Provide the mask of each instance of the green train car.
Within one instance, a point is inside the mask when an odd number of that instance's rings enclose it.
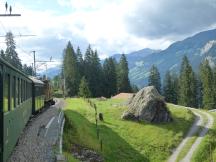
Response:
[[[31,77],[29,77],[24,74],[0,58],[0,162],[6,162],[13,150],[16,144],[19,137],[26,125],[30,117],[37,112],[41,110],[44,106],[45,102],[44,83],[41,81]]]
[[[32,96],[33,100],[32,101],[32,114],[34,114],[41,110],[44,106],[45,102],[44,84],[44,82],[33,77],[30,77],[33,83],[32,84],[32,93],[33,91]]]

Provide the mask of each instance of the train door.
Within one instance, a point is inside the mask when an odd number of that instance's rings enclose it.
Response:
[[[0,162],[4,161],[3,160],[3,75],[2,70],[2,66],[0,63]]]

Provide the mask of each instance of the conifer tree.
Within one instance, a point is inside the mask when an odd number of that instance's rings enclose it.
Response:
[[[17,69],[22,70],[22,67],[21,60],[20,60],[16,51],[16,44],[14,40],[13,34],[10,32],[9,31],[6,35],[6,47],[5,56],[5,60],[11,64],[12,65],[16,67]]]
[[[63,67],[64,77],[65,77],[66,91],[68,96],[73,96],[77,95],[78,91],[79,81],[79,76],[78,67],[77,58],[72,45],[69,41],[66,48],[64,51]]]
[[[176,75],[171,73],[172,72],[168,71],[167,72],[165,76],[163,89],[163,94],[165,98],[166,101],[169,102],[176,104],[177,103],[178,93],[178,79]]]
[[[33,70],[32,66],[27,66],[25,63],[22,68],[22,71],[27,75],[33,75]]]
[[[187,57],[185,56],[184,55],[183,60],[181,66],[179,81],[179,99],[178,101],[180,105],[194,107],[196,106],[196,97],[197,99],[196,92],[196,82],[195,73],[194,73],[190,64]]]
[[[102,89],[103,87],[103,76],[102,67],[100,63],[100,60],[98,56],[97,51],[94,51],[92,50],[90,44],[86,51],[84,59],[85,70],[84,71],[84,75],[89,84],[89,88],[91,92],[93,97],[98,97],[102,95],[103,95]]]
[[[78,46],[76,53],[77,57],[78,67],[80,76],[80,80],[84,74],[84,62],[82,54],[80,48]]]
[[[213,74],[212,70],[209,64],[208,60],[206,60],[201,64],[200,69],[200,73],[202,85],[203,104],[203,107],[206,109],[213,109],[215,106],[215,100],[214,89],[213,84],[214,86]]]
[[[196,94],[197,92],[196,106],[200,108],[203,106],[202,100],[203,102],[202,98],[203,100],[202,91],[203,91],[201,77],[199,75],[201,74],[197,75],[196,80],[197,91]]]
[[[179,91],[179,79],[177,75],[178,74],[172,73],[171,77],[172,75],[173,85],[173,96],[172,103],[177,104],[178,103],[178,99],[179,93],[178,95]]]
[[[0,57],[5,60],[5,55],[4,50],[1,50],[0,53]]]
[[[103,65],[103,69],[104,79],[105,77],[104,82],[104,86],[103,90],[105,98],[106,97],[110,97],[116,94],[117,92],[117,78],[115,62],[114,58],[111,58],[111,57],[107,59],[106,58]]]
[[[148,83],[149,86],[153,86],[157,89],[160,94],[161,92],[161,83],[160,74],[156,66],[154,65],[153,65],[150,70],[150,73]]]
[[[123,53],[120,59],[120,61],[118,65],[117,72],[117,86],[119,94],[121,92],[131,92],[131,87],[128,75],[129,74],[128,63],[125,55]]]
[[[79,94],[78,92],[79,97],[82,97],[87,98],[91,97],[91,93],[89,89],[87,79],[86,81],[85,77],[82,77],[79,87]]]
[[[172,79],[170,72],[171,71],[168,71],[165,76],[163,89],[165,100],[168,102],[172,102],[173,100],[172,101],[173,96],[173,92]]]
[[[90,89],[94,97],[99,97],[103,95],[102,89],[103,87],[103,73],[102,68],[99,57],[98,58],[98,54],[97,51],[93,51],[95,52],[92,52],[91,59],[91,71],[92,69],[91,78],[91,84],[90,82],[91,87]]]

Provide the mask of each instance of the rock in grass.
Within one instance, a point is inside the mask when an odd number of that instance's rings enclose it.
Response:
[[[166,104],[163,97],[160,95],[154,86],[150,86],[142,89],[128,101],[128,110],[123,113],[122,118],[122,119],[131,120],[135,120],[146,121],[156,123],[164,122],[168,122],[172,121],[171,113],[169,111],[166,106]]]

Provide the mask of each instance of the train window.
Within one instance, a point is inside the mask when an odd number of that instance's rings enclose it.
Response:
[[[28,98],[32,97],[31,96],[31,87],[29,82],[28,84]]]
[[[25,81],[23,79],[23,94],[22,99],[24,103],[25,100]]]
[[[27,86],[27,82],[25,80],[25,85],[26,89],[25,87],[26,93],[25,98],[27,101],[27,90],[28,90]]]
[[[25,84],[25,80],[23,80],[23,86],[24,92],[23,97],[23,101],[25,101],[26,89]]]
[[[10,81],[10,75],[6,75],[4,78],[4,112],[6,112],[10,110],[10,103],[9,105],[10,97],[10,85],[9,87],[10,83],[9,85]]]
[[[25,89],[26,93],[25,98],[27,101],[27,82],[25,80]]]
[[[19,100],[21,104],[22,102],[22,79],[20,79],[20,90],[19,88],[20,93]]]
[[[23,103],[25,100],[25,81],[23,79]]]
[[[26,85],[27,89],[26,87],[27,91],[26,99],[27,98],[28,100],[29,96],[29,94],[28,90],[29,92],[28,82],[25,83],[28,83]]]
[[[21,78],[21,89],[20,93],[21,91],[21,97],[20,95],[21,101],[22,104],[23,100],[23,80]]]
[[[28,98],[28,82],[26,80],[26,101]]]
[[[15,81],[15,77],[12,77],[12,80],[11,85],[12,89],[11,90],[12,92],[11,95],[12,93],[11,98],[11,109],[12,111],[15,107],[15,85],[16,85]]]
[[[20,79],[18,77],[17,82],[16,92],[17,98],[17,103],[19,106],[20,102]]]

